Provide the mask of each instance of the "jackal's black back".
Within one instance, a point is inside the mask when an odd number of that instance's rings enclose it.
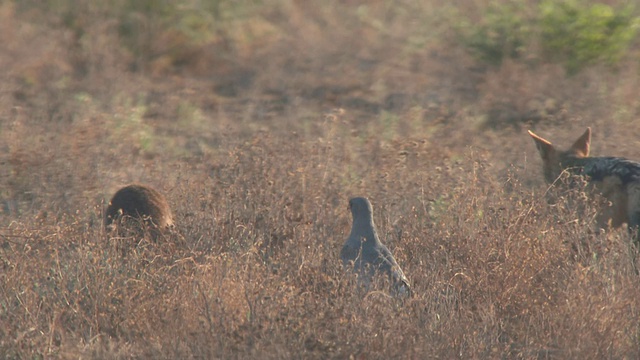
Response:
[[[616,176],[625,184],[640,180],[640,163],[628,159],[617,157],[589,157],[587,158],[577,159],[576,164],[579,168],[576,173],[589,176],[592,181],[601,181],[605,178],[611,176]]]

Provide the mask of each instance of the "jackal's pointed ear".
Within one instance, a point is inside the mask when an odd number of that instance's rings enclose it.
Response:
[[[586,157],[589,155],[591,136],[591,129],[589,126],[581,137],[576,140],[576,142],[572,145],[571,150],[575,151],[579,155]]]
[[[554,146],[548,141],[536,135],[532,131],[528,130],[529,135],[533,138],[538,151],[540,154],[543,160],[547,160],[551,159],[552,155],[555,151]]]

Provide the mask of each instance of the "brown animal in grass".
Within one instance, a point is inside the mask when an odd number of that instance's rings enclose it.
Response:
[[[119,221],[124,218],[134,219],[154,229],[165,229],[173,226],[173,217],[168,203],[162,194],[149,186],[137,184],[133,184],[124,187],[118,190],[110,201],[106,213],[105,224],[108,228],[115,222]]]

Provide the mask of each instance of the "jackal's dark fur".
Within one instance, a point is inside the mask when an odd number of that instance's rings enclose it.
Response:
[[[640,226],[640,163],[619,157],[589,157],[589,153],[591,137],[591,129],[587,128],[584,134],[566,151],[557,150],[550,142],[529,131],[530,135],[534,140],[543,162],[543,170],[546,181],[551,184],[555,182],[564,171],[579,175],[584,175],[591,184],[610,202],[611,206],[601,212],[598,219],[600,226],[620,227],[625,222],[631,229]]]

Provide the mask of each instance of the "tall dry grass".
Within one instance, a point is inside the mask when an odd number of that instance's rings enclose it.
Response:
[[[532,126],[558,144],[567,144],[588,125],[594,128],[592,151],[598,155],[620,155],[637,159],[637,125],[631,120],[637,112],[635,67],[626,67],[614,74],[594,69],[567,79],[552,65],[534,70],[509,62],[496,69],[478,70],[451,39],[443,4],[402,2],[391,8],[382,2],[333,1],[325,5],[279,2],[248,15],[254,26],[269,24],[268,41],[260,44],[238,34],[242,21],[193,54],[194,64],[174,64],[154,52],[154,42],[143,57],[134,58],[120,42],[112,19],[96,11],[75,26],[83,26],[82,36],[53,17],[43,22],[38,7],[0,5],[0,36],[3,40],[0,106],[0,353],[6,358],[412,358],[632,359],[640,357],[637,252],[625,230],[597,232],[593,222],[598,204],[579,190],[546,189],[534,145],[522,128]],[[405,301],[389,297],[383,285],[366,294],[354,290],[355,279],[342,269],[338,254],[351,226],[347,199],[360,195],[371,199],[379,232],[410,280],[416,296]],[[160,240],[134,233],[115,236],[103,232],[104,204],[121,185],[135,181],[150,184],[167,195],[178,227]],[[481,1],[458,10],[472,12]]]
[[[262,135],[242,146],[214,174],[195,171],[166,192],[179,220],[177,232],[155,242],[148,238],[110,238],[93,219],[102,217],[98,206],[56,219],[11,221],[3,230],[3,353],[16,358],[35,356],[119,358],[127,357],[182,358],[267,357],[271,358],[328,357],[399,357],[633,358],[638,356],[637,331],[638,293],[634,269],[637,252],[624,231],[597,234],[592,231],[593,208],[572,206],[585,200],[577,191],[550,205],[538,191],[519,184],[517,172],[504,179],[490,175],[486,158],[474,153],[455,162],[432,160],[431,167],[386,162],[401,150],[392,146],[377,150],[353,145],[350,136],[334,142],[331,154],[317,141],[286,141]],[[349,230],[350,218],[345,206],[348,196],[363,193],[372,198],[379,230],[410,278],[417,296],[405,302],[388,297],[383,288],[364,295],[354,291],[354,280],[342,270],[337,253]],[[408,155],[430,157],[427,150]]]

